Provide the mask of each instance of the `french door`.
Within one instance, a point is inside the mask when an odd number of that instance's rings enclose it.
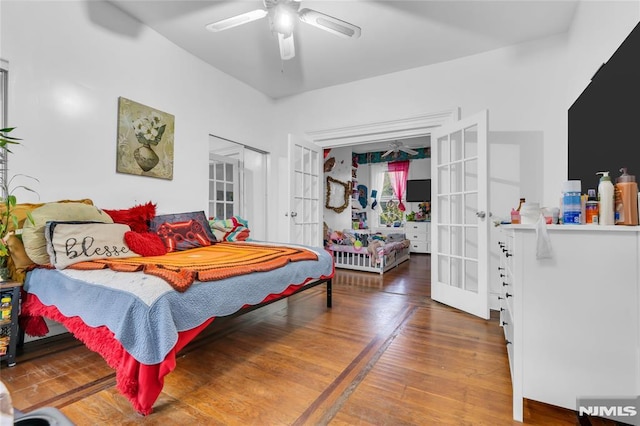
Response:
[[[431,293],[433,299],[483,318],[489,319],[488,274],[488,246],[489,216],[487,212],[488,200],[487,155],[488,110],[472,116],[440,127],[431,135],[432,147],[432,255]]]
[[[322,246],[322,220],[323,206],[321,199],[322,182],[320,173],[322,156],[320,147],[297,136],[289,135],[290,188],[288,216],[290,221],[290,236],[289,241],[293,243],[314,246]]]
[[[239,175],[239,161],[231,158],[210,153],[209,156],[209,217],[214,217],[220,220],[224,219],[228,219],[238,214],[240,182]]]

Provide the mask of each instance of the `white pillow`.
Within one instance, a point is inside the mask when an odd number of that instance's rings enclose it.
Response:
[[[75,221],[94,222],[113,223],[111,217],[94,206],[81,203],[47,203],[42,206],[35,209],[31,212],[33,220],[33,224],[30,220],[25,220],[22,234],[22,238],[26,254],[35,263],[42,265],[52,263],[47,252],[47,244],[44,232],[46,223],[50,221]]]
[[[47,243],[47,249],[52,265],[59,270],[79,262],[102,259],[114,259],[136,257],[140,256],[128,248],[123,235],[130,230],[129,225],[108,223],[82,222],[62,222],[50,221],[45,225],[45,236]]]

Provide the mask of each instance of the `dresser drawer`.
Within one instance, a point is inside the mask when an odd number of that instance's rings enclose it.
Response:
[[[406,238],[412,241],[427,241],[427,234],[425,233],[411,232],[406,234]]]
[[[405,226],[406,233],[408,234],[416,232],[421,233],[427,233],[428,225],[431,223],[427,222],[407,222]]]
[[[424,241],[417,241],[411,240],[410,247],[410,251],[412,252],[421,253],[425,253],[430,252],[430,245],[428,242]]]

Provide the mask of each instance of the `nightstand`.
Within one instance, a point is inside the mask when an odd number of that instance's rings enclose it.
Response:
[[[0,362],[5,360],[10,368],[15,365],[16,350],[19,338],[18,331],[18,318],[20,303],[20,291],[22,284],[17,282],[9,281],[4,282],[0,282],[0,302],[10,303],[10,308],[0,303]]]

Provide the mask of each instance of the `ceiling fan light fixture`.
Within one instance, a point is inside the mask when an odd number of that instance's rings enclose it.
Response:
[[[292,33],[287,36],[281,33],[277,33],[278,37],[281,59],[286,60],[292,59],[295,55],[295,47],[293,35]]]
[[[345,38],[358,38],[361,33],[361,28],[331,16],[311,9],[300,9],[300,0],[263,0],[265,9],[256,10],[211,23],[204,26],[207,30],[215,32],[226,30],[267,16],[272,33],[277,35],[282,60],[287,60],[295,57],[295,47],[293,37],[296,18],[320,29]]]
[[[283,4],[279,4],[275,9],[273,17],[273,25],[276,32],[286,35],[291,34],[294,26],[294,14],[292,10]]]

